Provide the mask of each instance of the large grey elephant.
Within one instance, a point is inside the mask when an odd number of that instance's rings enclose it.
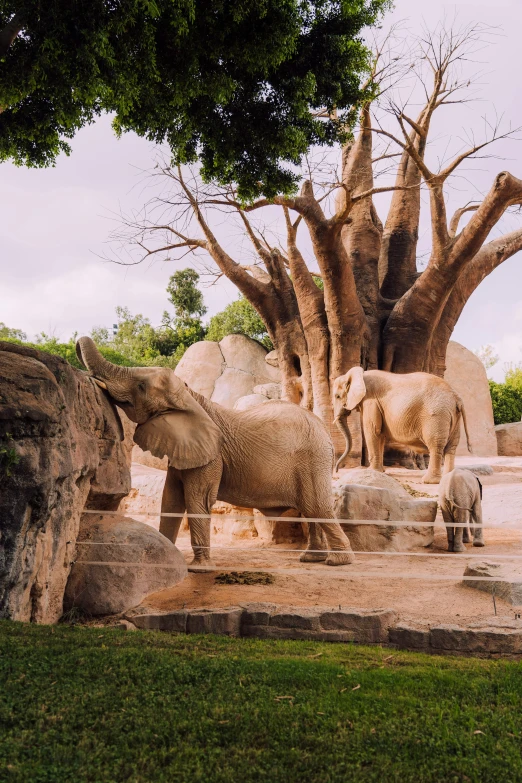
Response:
[[[295,509],[306,518],[333,519],[334,513],[331,484],[333,461],[333,447],[325,426],[314,414],[292,403],[281,401],[271,401],[245,411],[234,411],[223,408],[193,391],[171,370],[164,368],[129,368],[113,365],[101,355],[90,338],[81,337],[76,344],[78,357],[96,381],[137,425],[133,439],[141,448],[160,458],[168,456],[169,464],[162,499],[161,512],[209,515],[217,499],[242,507],[253,507],[276,517],[290,509]],[[318,524],[310,523],[307,551],[301,555],[302,562],[324,561],[330,566],[354,562],[354,556],[348,539],[338,523]],[[195,565],[210,562],[210,519],[205,517],[188,517]],[[160,532],[175,543],[181,524],[181,517],[160,516]]]
[[[463,404],[461,399],[443,379],[427,373],[396,374],[377,370],[363,371],[362,367],[354,367],[345,374],[335,379],[333,386],[334,417],[346,437],[346,451],[338,461],[337,466],[351,451],[351,438],[345,417],[353,410],[357,409],[361,411],[363,433],[368,453],[370,468],[383,472],[383,455],[386,442],[405,444],[415,451],[429,452],[429,467],[423,478],[424,483],[434,484],[440,481],[444,460],[444,473],[453,470],[455,453],[460,437],[460,421],[462,416],[469,452],[471,449]]]
[[[482,486],[476,475],[469,470],[456,468],[442,477],[439,489],[439,503],[446,528],[449,552],[465,552],[464,543],[470,543],[470,530],[467,524],[471,523],[471,532],[473,536],[473,546],[478,547],[484,546],[481,503],[482,493]]]

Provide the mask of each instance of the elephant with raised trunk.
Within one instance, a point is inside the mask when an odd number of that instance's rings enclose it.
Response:
[[[245,411],[228,410],[195,393],[171,370],[164,368],[130,368],[113,365],[101,355],[90,338],[82,337],[77,342],[77,355],[94,379],[137,426],[133,440],[143,449],[160,458],[167,456],[169,463],[162,499],[161,514],[180,513],[209,515],[217,499],[237,506],[257,508],[264,513],[277,516],[290,509],[295,509],[305,518],[333,519],[334,515],[331,483],[333,462],[333,448],[325,426],[314,414],[292,403],[281,401],[270,401]],[[330,565],[353,563],[354,556],[348,539],[338,523],[318,524],[310,522],[308,548],[301,556],[302,561],[323,561]],[[188,517],[195,565],[210,562],[210,518],[204,517]],[[181,524],[181,517],[160,516],[160,532],[175,543]]]
[[[460,438],[460,420],[463,419],[468,448],[471,453],[471,448],[463,404],[460,398],[447,382],[436,376],[422,372],[399,374],[376,370],[365,371],[360,367],[354,367],[345,374],[335,379],[333,386],[334,416],[346,439],[346,450],[337,463],[336,469],[351,450],[351,438],[346,418],[353,410],[360,410],[363,432],[371,468],[383,472],[383,455],[386,442],[408,445],[414,452],[429,453],[429,468],[423,478],[424,483],[436,484],[440,481],[443,465],[445,474],[454,469],[455,454]]]

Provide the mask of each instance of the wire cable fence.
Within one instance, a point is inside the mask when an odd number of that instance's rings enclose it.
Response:
[[[280,566],[247,567],[250,572],[258,571],[286,575],[327,573],[329,578],[354,579],[365,578],[390,580],[399,579],[451,582],[484,582],[493,585],[497,583],[522,584],[522,571],[518,574],[486,576],[466,576],[461,573],[442,573],[396,570],[392,571],[364,570],[364,561],[371,557],[431,559],[440,564],[441,559],[453,564],[459,561],[464,566],[467,560],[486,560],[493,565],[501,565],[522,560],[522,534],[520,554],[488,551],[488,547],[479,553],[469,551],[463,552],[353,550],[360,563],[331,567],[322,567],[318,562],[311,567],[305,562],[300,562],[296,567]],[[344,529],[354,526],[380,526],[390,528],[438,528],[441,532],[446,530],[444,523],[438,521],[430,522],[422,521],[312,518],[239,514],[160,512],[132,512],[132,517],[157,518],[211,519],[227,522],[275,522],[292,524],[297,523],[314,523],[318,525],[341,524]],[[244,552],[276,556],[280,554],[300,556],[304,552],[311,554],[326,554],[328,550],[326,544],[324,549],[313,550],[296,547],[284,548],[277,544],[267,542],[266,546],[223,546],[217,543],[207,547],[198,546],[199,550],[209,549],[215,552]],[[479,526],[469,523],[454,523],[453,528],[480,527],[484,530],[522,531],[522,523],[508,522],[499,524],[485,523]],[[82,560],[84,564],[105,566],[109,565],[145,568],[160,568],[165,566],[154,563],[128,563],[116,561]],[[81,547],[113,546],[134,547],[139,546],[132,542],[115,542],[80,540],[75,543]],[[244,565],[206,565],[194,566],[191,571],[218,572],[244,569]],[[129,517],[122,512],[90,509],[84,511],[85,514],[124,519]],[[192,552],[191,547],[181,547],[177,547],[184,553]]]

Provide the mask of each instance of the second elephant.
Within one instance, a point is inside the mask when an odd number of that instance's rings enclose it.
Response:
[[[471,453],[471,448],[462,400],[446,381],[436,376],[422,372],[406,374],[398,374],[376,370],[365,371],[360,367],[354,367],[344,375],[335,379],[333,387],[335,418],[343,432],[347,442],[346,451],[338,461],[338,466],[351,449],[351,438],[345,417],[354,409],[361,410],[363,432],[371,468],[382,472],[385,442],[404,444],[416,451],[429,452],[429,468],[423,479],[424,483],[438,483],[442,474],[443,461],[445,473],[453,470],[455,454],[460,437],[460,422],[463,418],[468,448]]]
[[[456,468],[442,477],[439,489],[439,503],[446,528],[449,552],[466,552],[464,544],[470,542],[470,531],[468,526],[471,522],[471,533],[473,537],[473,546],[480,547],[484,546],[481,503],[482,493],[482,486],[476,475],[469,470]]]

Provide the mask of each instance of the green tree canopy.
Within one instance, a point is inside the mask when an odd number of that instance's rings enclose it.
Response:
[[[116,131],[133,131],[153,142],[169,144],[177,163],[201,160],[204,178],[238,183],[240,197],[251,198],[263,191],[267,197],[291,189],[296,177],[287,164],[296,164],[311,144],[330,144],[344,137],[364,92],[360,83],[367,70],[368,53],[359,36],[362,28],[375,22],[390,0],[121,0],[48,0],[0,0],[0,160],[12,159],[19,164],[34,166],[51,165],[60,151],[69,152],[68,138],[102,112],[114,112]],[[326,119],[316,116],[321,108],[327,108]]]
[[[218,342],[228,334],[244,334],[262,342],[270,351],[273,347],[264,322],[247,299],[240,297],[210,319],[205,339]]]
[[[10,328],[4,323],[0,321],[0,340],[10,340],[23,342],[27,339],[27,335],[21,330],[14,328]]]

